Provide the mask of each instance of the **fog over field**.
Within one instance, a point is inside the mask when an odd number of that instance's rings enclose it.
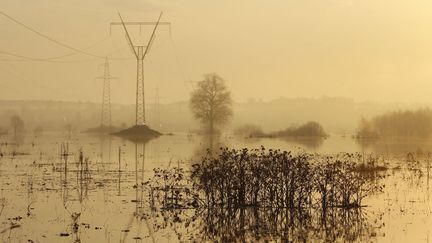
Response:
[[[424,0],[67,0],[0,0],[0,242],[60,243],[141,242],[300,242],[431,242],[432,233],[432,1]]]
[[[356,102],[352,99],[339,97],[322,97],[317,99],[303,98],[281,98],[269,101],[251,100],[247,102],[235,103],[233,107],[235,115],[229,128],[230,133],[233,129],[244,124],[255,124],[268,131],[279,130],[294,124],[300,124],[312,120],[320,122],[326,131],[335,135],[349,135],[355,133],[361,118],[369,118],[390,111],[430,107],[426,104],[395,103],[387,104],[367,102]],[[0,127],[9,128],[10,124],[10,117],[15,114],[19,114],[28,125],[30,130],[41,125],[46,130],[63,130],[66,124],[71,124],[77,132],[85,130],[100,122],[100,104],[91,102],[30,101],[14,101],[0,101]],[[192,117],[187,101],[161,104],[153,103],[147,105],[150,126],[158,127],[165,132],[187,132],[196,128],[197,124]],[[134,105],[126,105],[112,104],[113,124],[118,126],[131,125],[133,120],[135,109]]]
[[[113,103],[134,104],[135,63],[120,26],[113,27],[110,34],[110,22],[119,21],[117,11],[121,13],[126,21],[155,21],[160,11],[164,11],[163,20],[172,22],[171,29],[166,26],[160,28],[146,63],[146,88],[150,101],[157,85],[164,102],[186,101],[194,82],[199,81],[204,73],[217,72],[226,80],[236,102],[244,102],[252,98],[269,101],[279,97],[295,98],[299,97],[318,98],[324,95],[348,97],[357,101],[423,103],[429,103],[432,98],[430,92],[432,41],[432,34],[429,30],[432,17],[429,13],[432,3],[427,1],[362,0],[324,0],[290,1],[278,0],[202,1],[194,0],[178,1],[132,0],[58,1],[42,0],[31,4],[21,0],[2,0],[0,4],[2,11],[43,33],[73,47],[99,56],[124,59],[112,60],[111,75],[118,78],[112,82],[113,90],[112,99]],[[102,83],[93,79],[102,75],[102,69],[97,67],[104,60],[80,54],[38,36],[1,15],[0,23],[2,51],[35,58],[49,58],[72,54],[63,58],[54,59],[50,62],[18,58],[2,53],[2,59],[19,59],[19,61],[2,61],[0,77],[2,81],[0,96],[4,99],[14,99],[84,101],[100,102],[98,94]],[[138,28],[131,28],[130,33],[144,44],[151,32],[151,28],[143,28],[140,36]]]

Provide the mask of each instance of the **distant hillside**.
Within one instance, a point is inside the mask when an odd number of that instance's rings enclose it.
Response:
[[[386,105],[371,103],[356,103],[351,99],[339,97],[324,97],[316,99],[302,98],[281,98],[266,102],[252,100],[248,102],[234,104],[234,116],[231,124],[231,128],[246,124],[257,124],[266,131],[282,130],[292,125],[298,125],[311,120],[319,122],[328,133],[333,134],[352,133],[356,130],[361,117],[370,118],[388,111],[399,109],[411,109],[426,106],[419,104],[390,104]],[[78,132],[100,124],[100,104],[88,102],[36,101],[12,101],[2,100],[0,104],[0,127],[6,128],[10,127],[10,117],[14,114],[21,115],[29,131],[36,127],[41,126],[46,130],[55,130],[62,129],[69,124]],[[197,128],[198,124],[193,119],[187,101],[167,104],[161,104],[157,110],[155,104],[147,103],[146,116],[150,126],[163,132],[180,132]],[[112,116],[113,124],[117,126],[129,126],[133,124],[135,115],[135,105],[128,105],[112,104]]]

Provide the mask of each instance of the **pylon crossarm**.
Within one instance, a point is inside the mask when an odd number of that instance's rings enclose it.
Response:
[[[137,52],[136,51],[134,47],[131,39],[123,20],[119,12],[118,14],[119,16],[121,21],[126,34],[126,38],[135,56],[138,58]]]
[[[153,30],[153,31],[146,47],[145,51],[143,55],[143,59],[149,51],[152,43],[155,36],[155,33],[158,26],[163,13],[164,12],[161,12],[158,19],[154,29]]]

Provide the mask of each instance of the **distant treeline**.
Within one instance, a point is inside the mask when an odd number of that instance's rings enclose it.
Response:
[[[356,133],[359,118],[363,115],[369,118],[379,115],[386,111],[401,110],[413,110],[427,105],[419,104],[382,104],[366,102],[360,103],[348,98],[338,97],[322,97],[320,98],[280,98],[268,101],[250,100],[246,102],[233,102],[233,109],[234,116],[231,124],[233,128],[250,123],[258,124],[266,131],[275,131],[287,127],[291,124],[301,124],[307,121],[318,121],[324,127],[326,132],[333,134]],[[83,102],[21,100],[0,100],[0,125],[11,133],[10,120],[13,115],[19,115],[25,123],[27,132],[40,126],[46,131],[64,131],[65,127],[70,125],[74,131],[84,131],[100,124],[101,114],[99,103]],[[146,104],[146,121],[150,127],[158,127],[160,131],[169,132],[186,132],[198,127],[194,120],[187,101],[153,104],[150,99]],[[112,125],[120,127],[133,125],[135,121],[135,105],[112,104]]]
[[[369,138],[392,137],[409,137],[428,138],[432,133],[432,111],[429,109],[419,109],[415,110],[395,111],[376,116],[369,120],[362,118],[360,122],[356,136],[356,138]]]
[[[321,124],[314,121],[310,121],[300,125],[293,125],[283,130],[267,133],[263,132],[263,131],[259,126],[250,124],[244,125],[237,128],[234,132],[235,135],[247,138],[253,138],[266,137],[270,138],[275,137],[321,137],[323,138],[328,136]]]

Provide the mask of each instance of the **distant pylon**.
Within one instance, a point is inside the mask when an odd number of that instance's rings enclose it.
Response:
[[[104,65],[104,73],[103,77],[99,77],[98,79],[103,79],[102,97],[101,118],[101,127],[111,127],[112,125],[111,116],[111,112],[110,91],[110,80],[115,78],[110,75],[109,68],[109,64],[108,57],[105,58],[105,63],[100,65]]]

